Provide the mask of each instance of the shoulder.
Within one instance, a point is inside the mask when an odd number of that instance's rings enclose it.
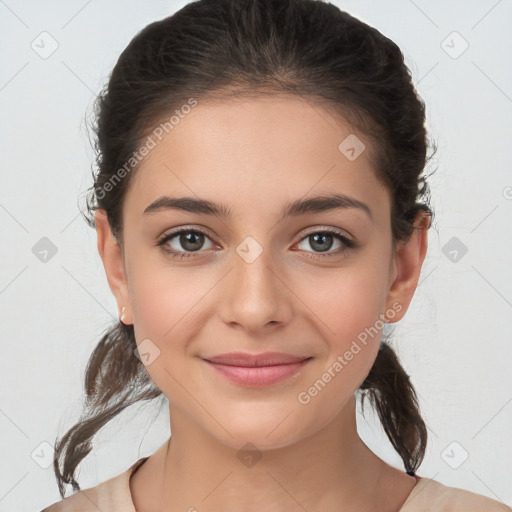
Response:
[[[146,457],[139,460],[124,472],[101,483],[94,487],[80,491],[68,497],[45,508],[42,512],[96,512],[100,510],[103,512],[116,512],[121,509],[124,512],[136,512],[132,501],[129,483],[130,475],[148,458]]]
[[[399,512],[512,512],[512,508],[498,501],[482,495],[462,489],[447,486],[435,480],[423,477],[421,477]]]

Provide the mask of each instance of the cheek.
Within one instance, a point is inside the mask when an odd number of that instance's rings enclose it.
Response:
[[[211,273],[202,275],[198,270],[191,267],[178,270],[167,267],[163,264],[157,265],[146,263],[142,257],[131,272],[132,276],[130,290],[133,306],[133,318],[138,341],[140,337],[153,337],[160,342],[184,339],[193,335],[194,326],[198,325],[198,317],[201,313],[201,303],[210,288],[214,286],[215,280]]]
[[[352,266],[332,270],[328,275],[318,274],[316,279],[309,278],[302,281],[299,297],[308,297],[304,311],[314,323],[314,329],[320,332],[324,342],[322,366],[315,373],[314,378],[302,389],[304,401],[298,397],[299,403],[304,404],[311,402],[310,410],[320,408],[315,414],[322,415],[321,407],[327,403],[332,405],[331,415],[358,389],[370,370],[376,358],[382,336],[387,291],[386,287],[388,275],[386,271],[388,262],[369,255]]]
[[[133,269],[133,275],[137,277],[131,280],[130,292],[132,299],[134,331],[137,345],[143,344],[140,353],[147,349],[151,357],[151,364],[146,364],[146,370],[153,381],[167,396],[179,397],[183,391],[178,382],[189,382],[188,368],[184,363],[185,358],[193,360],[195,347],[194,340],[200,339],[205,325],[212,314],[212,304],[208,299],[209,293],[218,283],[219,278],[210,271],[201,272],[198,268],[183,268],[179,270],[167,268],[163,265],[142,264]]]
[[[363,264],[348,268],[332,269],[328,274],[318,275],[316,279],[308,278],[302,281],[298,295],[307,298],[304,302],[305,308],[314,313],[315,321],[330,343],[332,349],[338,352],[344,351],[346,346],[354,339],[364,339],[364,333],[370,330],[374,333],[375,327],[379,330],[383,328],[382,315],[384,311],[387,292],[386,286],[387,276],[384,271],[384,265],[370,265]],[[373,336],[369,335],[369,342]]]
[[[187,397],[179,383],[189,383],[183,362],[188,342],[196,336],[199,330],[200,322],[198,318],[200,300],[205,292],[197,289],[192,283],[191,278],[183,273],[159,270],[154,267],[143,270],[139,266],[135,272],[136,278],[132,283],[131,289],[134,331],[139,353],[149,376],[158,388],[168,397],[173,397],[178,403],[182,400],[186,402]]]
[[[316,424],[323,424],[332,420],[358,389],[368,374],[376,358],[380,344],[384,322],[381,315],[383,311],[385,295],[380,293],[379,285],[383,280],[378,269],[370,273],[367,266],[364,271],[358,272],[354,270],[339,272],[324,283],[322,294],[318,291],[310,296],[311,300],[309,304],[316,313],[315,317],[316,329],[322,332],[325,356],[312,376],[299,389],[295,398],[304,418],[315,418]]]

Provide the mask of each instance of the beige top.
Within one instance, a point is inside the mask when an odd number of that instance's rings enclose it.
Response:
[[[411,493],[398,512],[512,512],[512,508],[500,502],[466,490],[446,486],[432,479],[416,476],[417,482]],[[104,512],[136,512],[131,496],[129,484],[130,476],[150,457],[145,457],[140,459],[124,472],[92,488],[80,491],[46,508],[40,512],[96,512],[100,510]]]

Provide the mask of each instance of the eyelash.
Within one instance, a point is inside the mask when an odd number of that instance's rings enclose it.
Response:
[[[181,251],[176,251],[165,246],[165,243],[182,233],[199,233],[209,238],[210,238],[206,232],[198,228],[183,227],[164,235],[158,240],[156,245],[162,247],[162,250],[171,255],[173,258],[181,255],[180,259],[191,257],[196,257],[196,254],[204,251],[196,251],[188,253]],[[345,245],[343,249],[327,253],[313,253],[317,256],[307,256],[314,258],[322,258],[334,256],[339,256],[358,246],[357,243],[343,235],[340,231],[330,228],[326,228],[317,231],[313,231],[303,237],[299,242],[299,243],[311,236],[317,234],[329,234],[333,235]],[[305,251],[309,253],[313,251]]]

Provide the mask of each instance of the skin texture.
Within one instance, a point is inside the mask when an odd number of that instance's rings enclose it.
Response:
[[[367,375],[377,355],[382,332],[369,338],[367,343],[307,404],[299,403],[298,394],[308,390],[351,345],[358,335],[388,312],[389,322],[398,322],[406,312],[415,290],[427,248],[428,216],[419,214],[412,237],[393,252],[390,221],[391,202],[388,190],[376,178],[368,160],[369,140],[357,133],[367,150],[351,162],[337,147],[354,130],[341,119],[297,96],[282,95],[199,103],[157,145],[142,162],[128,190],[123,207],[123,247],[112,237],[104,211],[96,211],[98,247],[119,311],[125,306],[124,324],[133,324],[138,345],[147,338],[161,352],[145,369],[170,402],[171,438],[133,475],[130,485],[137,511],[219,511],[321,511],[344,510],[396,512],[413,489],[416,479],[382,461],[363,443],[357,432],[354,394]],[[249,388],[228,382],[200,358],[235,351],[255,353],[274,351],[313,357],[299,374],[265,388]],[[291,201],[333,193],[345,194],[368,204],[373,218],[356,208],[333,210],[281,219],[282,208]],[[142,211],[154,200],[165,195],[196,197],[227,205],[233,213],[231,219],[174,210],[164,210],[145,216]],[[156,244],[159,238],[180,226],[204,229],[208,234],[195,252],[177,236],[165,244],[192,257],[173,258]],[[325,228],[336,228],[358,245],[329,258],[310,237]],[[251,236],[263,251],[249,264],[237,250]],[[249,442],[256,447],[257,462],[249,466],[240,461],[240,449]],[[346,246],[333,236],[330,255]]]

